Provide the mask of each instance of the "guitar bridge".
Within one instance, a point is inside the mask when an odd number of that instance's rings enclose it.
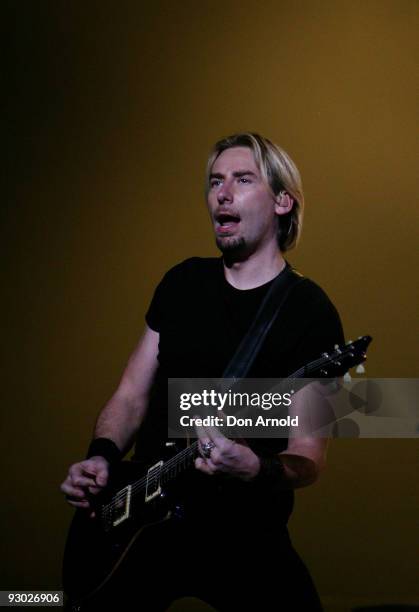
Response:
[[[128,518],[130,514],[131,496],[132,487],[129,485],[117,493],[117,498],[114,504],[112,515],[112,524],[114,527],[121,523]]]
[[[161,485],[160,481],[161,469],[160,469],[163,464],[162,460],[150,467],[147,473],[146,482],[145,499],[145,503],[150,501],[161,494]]]

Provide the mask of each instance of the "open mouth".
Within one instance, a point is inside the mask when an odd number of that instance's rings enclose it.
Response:
[[[240,217],[229,213],[218,213],[215,218],[216,223],[215,224],[216,231],[221,234],[228,233],[235,230],[240,222]]]

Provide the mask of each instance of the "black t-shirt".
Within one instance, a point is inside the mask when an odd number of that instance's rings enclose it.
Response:
[[[158,285],[146,316],[149,327],[160,333],[159,352],[159,367],[146,420],[140,430],[137,445],[136,456],[153,456],[159,443],[167,437],[167,378],[215,378],[220,377],[250,325],[272,281],[250,290],[239,290],[230,285],[225,279],[222,258],[202,258],[194,257],[186,260],[169,270]],[[344,341],[342,326],[336,309],[324,291],[313,281],[306,279],[293,289],[271,329],[249,373],[249,377],[278,378],[287,377],[303,366]],[[280,493],[279,504],[285,523],[292,508],[293,491]],[[199,473],[195,478],[198,491],[200,482],[208,488],[209,478]],[[277,439],[274,444],[276,452],[284,449],[288,442],[284,439]],[[241,498],[233,486],[235,499]]]

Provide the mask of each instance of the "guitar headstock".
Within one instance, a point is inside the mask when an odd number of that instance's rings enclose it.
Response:
[[[372,340],[371,336],[360,336],[356,341],[352,341],[340,346],[336,345],[334,350],[329,353],[323,353],[321,358],[312,362],[306,366],[305,377],[318,378],[330,378],[343,376],[349,369],[365,361],[367,348]]]

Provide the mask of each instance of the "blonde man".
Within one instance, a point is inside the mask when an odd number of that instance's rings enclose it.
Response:
[[[221,376],[274,280],[290,267],[283,254],[297,243],[301,230],[304,199],[299,172],[288,155],[268,139],[253,133],[241,133],[219,140],[209,156],[206,179],[206,200],[220,258],[191,258],[172,268],[159,283],[146,316],[146,329],[129,361],[118,389],[100,414],[87,459],[72,465],[61,488],[71,505],[90,511],[90,496],[106,487],[110,464],[118,462],[136,440],[135,458],[151,461],[159,456],[159,448],[167,433],[167,377],[208,378]],[[326,442],[323,438],[282,438],[274,440],[229,440],[212,428],[199,428],[201,455],[182,486],[183,518],[169,521],[151,531],[142,548],[147,562],[134,564],[92,603],[92,611],[111,601],[120,609],[163,610],[177,597],[191,595],[206,600],[218,610],[252,609],[275,610],[321,610],[321,604],[307,569],[292,547],[286,524],[293,508],[293,489],[314,483],[325,464]],[[344,339],[339,315],[324,291],[314,282],[305,278],[288,297],[248,375],[252,377],[281,378],[289,375]],[[137,589],[137,576],[148,588]]]

